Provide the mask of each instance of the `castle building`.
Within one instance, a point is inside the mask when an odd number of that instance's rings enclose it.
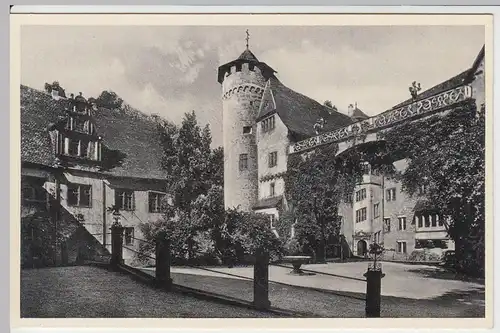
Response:
[[[75,97],[64,98],[54,89],[50,94],[21,85],[21,244],[22,266],[34,266],[40,260],[50,260],[41,265],[70,264],[83,260],[95,260],[109,255],[111,239],[110,228],[116,217],[109,208],[116,205],[120,212],[120,222],[124,228],[124,261],[131,262],[142,238],[139,225],[161,219],[160,203],[166,192],[165,176],[160,165],[162,149],[154,118],[142,114],[100,108],[91,100],[86,100],[81,93]],[[39,253],[52,247],[52,253]]]
[[[224,165],[224,198],[226,208],[240,207],[241,209],[269,215],[271,226],[276,232],[274,223],[279,217],[279,208],[286,204],[283,175],[287,169],[288,155],[305,153],[317,146],[335,142],[339,144],[340,152],[348,149],[347,140],[354,128],[361,130],[366,125],[370,130],[368,141],[374,140],[377,130],[399,121],[411,121],[411,117],[417,118],[448,110],[456,103],[473,97],[479,106],[484,104],[484,46],[471,67],[454,77],[424,91],[380,114],[370,117],[358,108],[357,103],[349,105],[346,113],[340,113],[336,107],[324,105],[287,87],[277,78],[276,73],[269,65],[258,60],[248,47],[236,60],[220,66],[218,70],[218,82],[222,85]],[[342,233],[351,253],[360,256],[365,256],[371,243],[380,243],[390,250],[385,254],[392,259],[407,259],[414,250],[428,248],[439,254],[446,249],[453,249],[453,242],[449,240],[440,214],[427,207],[424,200],[425,188],[421,191],[422,196],[410,197],[401,191],[401,185],[371,172],[369,164],[362,182],[357,185],[351,199],[341,204],[338,211],[342,218]],[[396,169],[401,170],[406,167],[405,160],[394,161]],[[412,111],[414,107],[419,107],[417,112]]]

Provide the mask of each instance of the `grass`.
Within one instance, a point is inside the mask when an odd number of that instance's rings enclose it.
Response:
[[[163,292],[135,281],[126,275],[107,271],[97,267],[78,266],[69,267],[21,270],[21,318],[28,318],[243,318],[272,317],[272,314],[202,300],[174,293]]]
[[[269,298],[273,307],[291,311],[296,311],[322,317],[358,318],[365,318],[365,293],[340,292],[279,284],[270,282],[269,289]],[[480,318],[485,317],[484,296],[484,288],[479,288],[475,290],[456,293],[448,293],[432,299],[416,299],[388,296],[382,296],[381,307],[381,317],[404,318]],[[247,301],[253,301],[253,282],[246,280],[208,276],[172,273],[173,283],[188,287],[202,290]]]

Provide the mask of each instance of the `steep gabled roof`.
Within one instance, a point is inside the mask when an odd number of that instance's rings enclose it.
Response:
[[[100,108],[93,113],[97,134],[103,137],[103,145],[110,151],[120,152],[124,157],[121,165],[105,172],[111,175],[128,177],[151,178],[164,178],[164,173],[160,166],[162,151],[155,122],[144,114],[119,111]],[[64,99],[56,100],[44,92],[21,85],[21,161],[50,166],[53,164],[55,158],[48,130],[49,124],[58,122],[64,114],[64,109],[69,106],[69,101]]]
[[[357,120],[359,119],[360,120],[369,118],[369,116],[367,115],[361,110],[356,106],[353,111],[352,119],[353,118]]]
[[[330,131],[347,125],[353,123],[350,117],[333,109],[323,105],[316,101],[285,86],[274,75],[267,81],[264,97],[267,91],[271,91],[275,104],[276,108],[261,108],[257,121],[259,121],[271,114],[276,112],[287,127],[289,131],[301,138],[311,137],[316,135],[314,126],[321,117],[325,120],[323,131]]]

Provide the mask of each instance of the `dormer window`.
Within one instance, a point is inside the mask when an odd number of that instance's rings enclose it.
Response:
[[[267,132],[273,130],[275,127],[275,120],[274,115],[264,120],[261,123],[262,130],[263,132]]]
[[[79,146],[80,142],[78,140],[70,139],[69,140],[68,155],[75,156],[79,156]]]

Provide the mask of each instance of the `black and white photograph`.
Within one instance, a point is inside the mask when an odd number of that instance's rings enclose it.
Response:
[[[12,88],[19,98],[19,130],[19,219],[10,223],[18,226],[19,276],[19,307],[20,319],[125,318],[386,318],[487,318],[488,269],[486,258],[492,219],[488,209],[487,148],[491,85],[487,15],[470,23],[428,17],[419,24],[382,23],[336,23],[338,15],[331,15],[331,24],[283,24],[279,18],[245,24],[248,15],[241,15],[240,23],[199,24],[186,18],[182,24],[158,24],[144,16],[142,24],[56,23],[19,25],[19,84]]]

